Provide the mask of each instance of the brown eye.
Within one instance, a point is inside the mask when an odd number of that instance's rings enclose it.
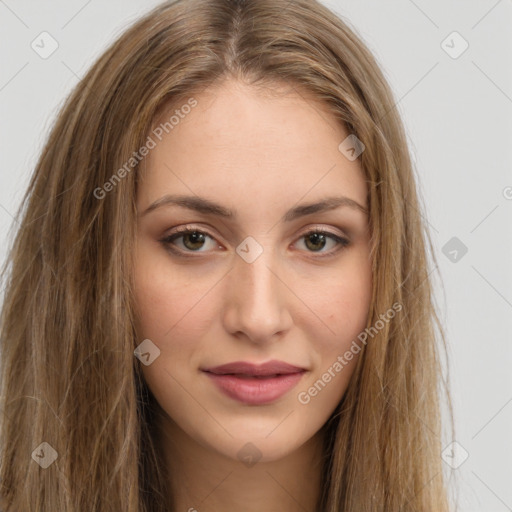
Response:
[[[323,234],[317,233],[313,233],[311,234],[306,236],[305,238],[306,242],[306,246],[310,249],[314,251],[323,249],[324,246],[325,248],[326,240],[326,236]]]
[[[305,245],[309,252],[319,253],[321,256],[326,255],[326,256],[331,255],[348,246],[350,242],[346,239],[335,234],[327,231],[316,229],[305,234],[300,239],[305,241]],[[334,242],[334,249],[332,250],[323,251],[329,240]]]
[[[215,240],[207,233],[196,229],[183,229],[177,231],[177,232],[166,237],[161,240],[165,247],[177,254],[191,252],[208,252],[205,250],[200,250],[207,246],[207,242],[210,238],[213,248],[216,244],[212,243]],[[175,241],[181,240],[181,246]]]
[[[197,231],[192,231],[182,235],[183,241],[184,246],[193,251],[201,248],[205,241],[205,234]]]

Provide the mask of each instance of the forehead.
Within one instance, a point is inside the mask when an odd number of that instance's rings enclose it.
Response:
[[[156,144],[146,158],[145,173],[140,185],[140,201],[145,203],[164,193],[192,193],[213,197],[239,210],[245,204],[256,203],[270,207],[303,199],[313,200],[328,193],[340,192],[366,206],[366,186],[359,160],[350,161],[339,151],[338,146],[349,134],[324,104],[302,90],[292,86],[281,85],[270,91],[234,81],[227,81],[191,97],[196,104],[191,108],[185,107],[194,103],[186,99],[176,103],[159,117],[151,135]],[[153,132],[160,127],[158,138]]]

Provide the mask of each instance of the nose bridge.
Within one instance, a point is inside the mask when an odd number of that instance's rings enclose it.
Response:
[[[250,338],[254,340],[262,340],[290,327],[290,319],[284,286],[279,278],[275,269],[277,265],[275,252],[267,245],[255,260],[251,262],[242,256],[237,255],[233,263],[234,267],[231,272],[228,295],[226,302],[228,310],[226,318],[230,319],[227,327],[231,332],[242,331]]]

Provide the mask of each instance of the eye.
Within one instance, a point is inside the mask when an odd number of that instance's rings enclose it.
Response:
[[[207,239],[214,240],[208,233],[194,228],[185,227],[185,228],[178,229],[172,234],[160,240],[171,252],[179,254],[185,252],[207,252],[201,249],[206,246],[205,244]],[[181,243],[182,247],[175,248],[177,244],[174,241],[181,239]],[[212,248],[219,245],[215,243],[211,243]]]
[[[320,253],[321,257],[333,255],[350,244],[350,243],[347,239],[323,229],[315,229],[307,232],[300,237],[300,241],[304,240],[304,245],[310,250],[307,252]],[[334,250],[322,251],[326,246],[328,239],[334,244]]]

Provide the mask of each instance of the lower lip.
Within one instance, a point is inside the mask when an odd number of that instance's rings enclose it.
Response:
[[[275,377],[263,378],[244,378],[233,375],[221,375],[208,372],[205,372],[213,381],[221,391],[231,398],[236,400],[245,404],[255,405],[268,404],[278,399],[295,386],[300,381],[305,371],[296,373],[283,375]]]

